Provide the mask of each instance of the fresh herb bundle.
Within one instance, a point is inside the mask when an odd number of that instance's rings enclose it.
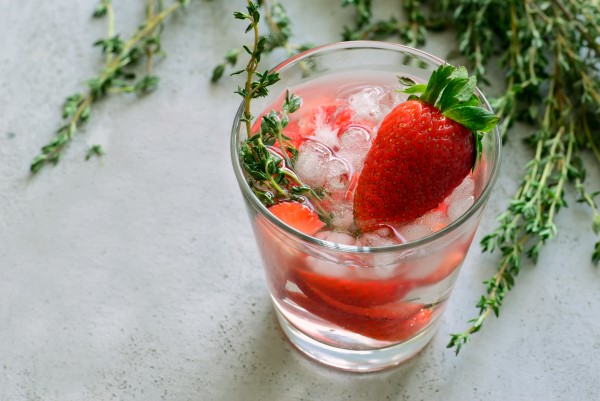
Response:
[[[94,45],[100,47],[105,55],[105,62],[100,74],[87,80],[86,84],[88,89],[85,94],[77,93],[66,98],[63,107],[63,114],[66,124],[59,128],[51,141],[41,148],[41,153],[32,160],[30,167],[31,174],[35,174],[48,164],[57,164],[65,148],[81,126],[89,120],[94,102],[115,93],[134,93],[141,95],[150,92],[157,87],[159,79],[153,72],[153,64],[156,56],[165,57],[161,45],[161,36],[164,20],[179,9],[189,4],[190,0],[175,0],[166,7],[163,0],[146,0],[146,19],[128,40],[123,40],[115,31],[115,15],[111,0],[101,0],[92,16],[96,18],[106,17],[108,21],[107,38],[98,40]],[[86,160],[94,156],[100,156],[105,153],[100,145],[92,145],[86,155]],[[145,58],[145,72],[141,78],[136,76],[135,67]]]
[[[589,205],[592,215],[592,232],[600,235],[600,213],[595,199],[599,193],[585,183],[586,172],[581,155],[589,150],[600,164],[600,42],[600,5],[598,1],[574,0],[487,0],[480,2],[465,0],[401,0],[406,16],[405,23],[394,19],[371,22],[370,1],[344,0],[342,4],[356,7],[357,20],[353,29],[345,28],[344,39],[387,39],[397,37],[411,45],[423,44],[427,30],[451,28],[458,33],[458,51],[472,63],[473,71],[485,82],[489,60],[499,60],[503,68],[506,87],[503,94],[492,101],[492,105],[502,119],[501,132],[506,137],[515,121],[527,121],[538,128],[525,142],[533,149],[533,158],[527,163],[518,189],[505,212],[498,217],[499,226],[482,240],[483,251],[502,253],[495,275],[484,282],[486,291],[477,304],[480,314],[469,322],[469,327],[462,333],[452,334],[448,346],[458,353],[462,347],[492,313],[498,316],[505,296],[514,284],[524,258],[536,261],[545,244],[556,236],[558,229],[554,221],[560,209],[567,206],[564,195],[568,188],[578,194],[578,201]],[[600,260],[600,240],[592,251],[592,261],[597,264]]]

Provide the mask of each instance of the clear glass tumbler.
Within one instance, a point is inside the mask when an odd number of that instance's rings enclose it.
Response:
[[[472,206],[463,214],[444,228],[424,238],[398,245],[375,247],[344,245],[309,236],[285,224],[271,213],[257,198],[249,187],[240,164],[239,144],[245,137],[241,122],[243,104],[236,114],[232,130],[231,151],[233,166],[248,212],[262,258],[266,277],[276,313],[282,328],[292,344],[307,355],[325,364],[345,370],[362,372],[379,370],[399,364],[419,352],[433,337],[461,266],[473,239],[485,205],[499,171],[501,139],[497,129],[485,135],[483,142],[483,154],[473,173],[475,198]],[[366,41],[336,43],[316,48],[285,61],[273,69],[279,72],[281,81],[270,89],[271,96],[254,102],[256,116],[285,92],[315,79],[330,79],[333,83],[337,75],[355,72],[364,78],[382,73],[409,75],[423,81],[444,61],[419,50],[396,44]],[[483,95],[477,90],[484,106],[491,110]]]

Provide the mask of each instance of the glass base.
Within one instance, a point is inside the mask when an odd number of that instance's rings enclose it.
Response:
[[[325,344],[310,337],[300,331],[284,317],[275,304],[275,312],[281,327],[292,344],[309,357],[323,364],[346,371],[359,372],[372,372],[396,366],[408,360],[424,348],[434,336],[438,325],[439,318],[416,336],[409,340],[390,347],[368,350],[353,350],[338,348]]]

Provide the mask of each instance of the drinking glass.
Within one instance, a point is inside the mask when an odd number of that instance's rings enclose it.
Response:
[[[461,216],[437,232],[416,240],[396,245],[371,247],[339,244],[304,234],[281,221],[264,206],[249,187],[240,162],[239,145],[246,135],[241,122],[243,104],[235,116],[231,140],[231,153],[234,171],[242,193],[262,259],[266,278],[277,318],[288,340],[302,352],[320,362],[343,370],[363,372],[379,370],[402,363],[425,347],[434,335],[464,259],[470,246],[499,170],[501,142],[498,128],[484,135],[482,154],[473,172],[474,187],[474,203]],[[382,73],[411,76],[423,82],[427,81],[431,73],[445,61],[422,51],[397,44],[369,41],[331,43],[290,58],[273,69],[279,73],[281,80],[270,88],[270,96],[253,101],[253,113],[257,115],[289,89],[304,85],[316,79],[335,81],[336,75],[352,73],[367,79]],[[484,108],[491,109],[481,92],[475,90]]]

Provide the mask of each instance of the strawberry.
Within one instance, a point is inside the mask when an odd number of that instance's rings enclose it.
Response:
[[[423,304],[403,301],[398,301],[372,306],[360,306],[353,303],[345,303],[338,300],[313,287],[308,286],[303,280],[296,280],[294,281],[306,296],[314,300],[318,300],[326,304],[330,307],[338,311],[352,315],[374,318],[389,319],[407,319],[425,306]]]
[[[416,84],[406,78],[400,81],[410,87],[403,91],[410,94],[409,100],[397,106],[384,118],[365,160],[363,169],[358,181],[354,199],[354,218],[360,230],[367,230],[385,223],[397,225],[406,223],[437,207],[465,177],[472,169],[481,147],[481,133],[490,131],[498,122],[498,118],[492,113],[478,105],[479,100],[474,94],[476,80],[467,76],[466,69],[444,65],[433,72],[428,84]]]
[[[289,201],[291,202],[282,202],[274,205],[269,208],[269,211],[285,223],[295,229],[309,235],[313,235],[325,226],[324,222],[320,220],[318,216],[312,209],[307,206],[297,202]]]
[[[380,280],[366,279],[362,279],[355,277],[326,276],[311,271],[303,266],[295,270],[294,281],[299,287],[306,289],[311,290],[317,295],[322,294],[326,297],[340,303],[365,308],[392,303],[400,300],[414,287],[413,283],[405,280],[395,279]]]
[[[336,325],[341,328],[376,340],[394,342],[407,340],[414,336],[426,326],[430,322],[432,315],[432,310],[424,308],[416,310],[413,314],[400,318],[390,318],[355,315],[331,308],[329,305],[322,303],[317,300],[296,292],[288,292],[288,298],[296,304],[324,320]]]

